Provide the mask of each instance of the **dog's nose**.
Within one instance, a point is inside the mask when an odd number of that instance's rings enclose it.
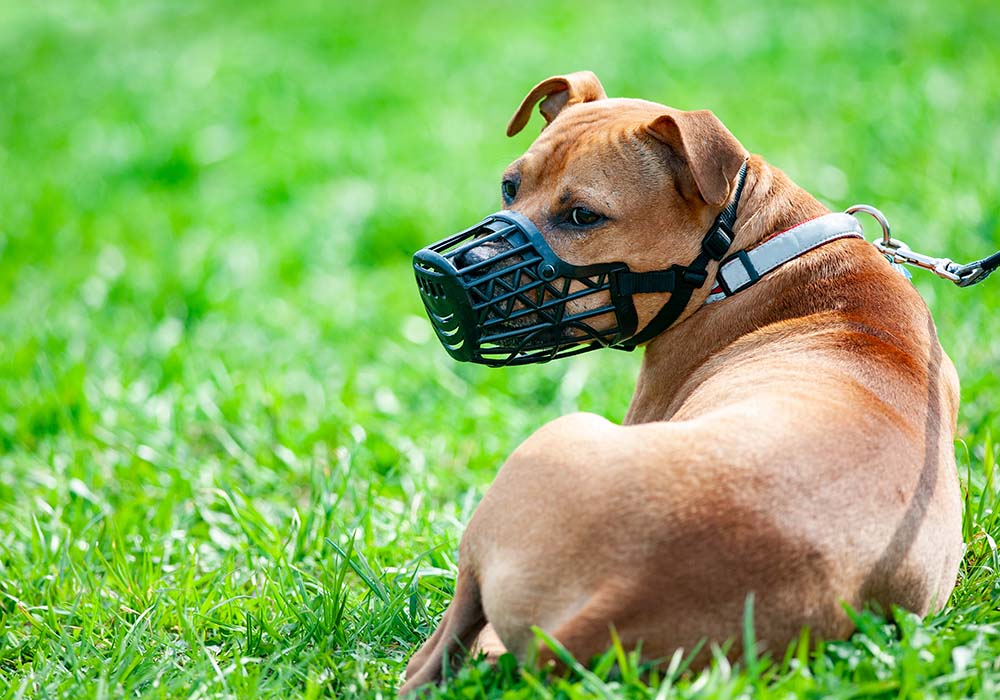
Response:
[[[512,247],[507,241],[491,241],[470,249],[457,256],[456,261],[461,268],[465,268],[485,262],[508,250]]]

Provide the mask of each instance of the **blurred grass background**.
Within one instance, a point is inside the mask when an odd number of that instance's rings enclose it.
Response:
[[[570,410],[589,410],[620,420],[630,396],[640,356],[607,351],[552,365],[503,371],[456,365],[439,348],[423,318],[408,263],[412,250],[470,224],[499,207],[499,175],[538,133],[539,117],[515,140],[502,136],[506,121],[528,89],[547,76],[585,68],[597,72],[610,95],[642,97],[684,109],[711,108],[743,142],[836,210],[860,200],[882,208],[898,235],[920,251],[969,261],[1000,248],[1000,11],[994,2],[584,3],[553,0],[532,3],[160,2],[0,2],[0,697],[391,695],[404,661],[448,600],[461,526],[507,453],[539,424]],[[960,457],[976,495],[990,491],[991,429],[997,418],[1000,281],[963,291],[918,271],[914,275],[963,382]],[[995,588],[964,589],[971,604],[995,611]]]

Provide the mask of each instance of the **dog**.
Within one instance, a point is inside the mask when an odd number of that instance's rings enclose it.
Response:
[[[578,659],[586,660],[610,647],[612,628],[626,647],[640,646],[644,659],[662,659],[705,642],[733,641],[728,653],[737,658],[747,596],[754,594],[757,647],[780,653],[808,626],[815,638],[847,638],[854,626],[844,606],[902,607],[921,616],[944,606],[955,584],[962,551],[961,502],[953,445],[959,399],[958,374],[939,343],[929,310],[913,287],[874,247],[855,235],[841,235],[791,257],[765,274],[748,273],[753,282],[728,295],[708,283],[669,293],[641,283],[633,293],[635,338],[645,350],[634,396],[621,426],[588,412],[564,416],[543,426],[510,455],[474,513],[461,541],[455,595],[436,630],[409,662],[402,694],[435,682],[469,649],[553,661],[551,649],[536,649],[534,626],[549,633]],[[732,207],[729,248],[743,257],[831,212],[777,169],[747,150],[710,111],[682,111],[639,99],[609,99],[595,75],[582,72],[546,79],[531,90],[509,122],[508,136],[523,130],[537,102],[547,124],[532,145],[503,175],[504,207],[537,233],[559,258],[575,266],[619,262],[638,275],[701,258],[708,279],[723,279],[719,255],[698,258],[708,239],[702,235]],[[501,251],[478,235],[464,255],[482,266]],[[642,332],[660,323],[672,296],[676,298],[668,327],[646,339]],[[607,290],[602,299],[572,299],[572,305],[607,308]],[[597,314],[595,338],[614,315]],[[704,646],[694,663],[701,666],[712,657]],[[511,322],[500,329],[513,334],[520,324]]]

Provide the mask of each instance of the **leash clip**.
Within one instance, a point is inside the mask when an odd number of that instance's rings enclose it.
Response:
[[[908,264],[928,270],[940,277],[951,281],[961,286],[962,279],[956,271],[961,267],[948,258],[937,258],[921,254],[914,251],[905,243],[899,240],[890,238],[888,242],[884,240],[874,242],[875,247],[893,262]]]
[[[850,206],[845,212],[852,215],[858,212],[867,213],[878,221],[882,229],[883,235],[881,240],[873,241],[872,244],[893,263],[904,263],[928,270],[940,277],[951,281],[959,286],[968,286],[979,281],[989,274],[980,270],[970,269],[967,273],[963,267],[948,258],[936,258],[913,251],[907,244],[900,240],[892,238],[889,223],[881,211],[868,205],[859,205]],[[978,278],[974,273],[978,273]]]

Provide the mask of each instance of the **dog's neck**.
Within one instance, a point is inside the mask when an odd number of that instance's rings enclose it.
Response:
[[[785,230],[814,217],[829,213],[828,209],[807,192],[793,183],[782,171],[769,165],[759,157],[753,155],[748,162],[747,179],[738,209],[734,230],[736,237],[731,251],[750,248],[776,232]]]
[[[749,319],[733,313],[733,304],[719,303],[699,308],[691,315],[647,344],[636,390],[624,422],[630,424],[669,419],[683,399],[679,393],[692,372],[713,355],[753,329],[760,319]],[[754,155],[749,162],[746,182],[734,226],[735,239],[732,251],[751,248],[772,234],[830,211],[781,172]],[[749,297],[761,292],[752,289],[742,293]]]

